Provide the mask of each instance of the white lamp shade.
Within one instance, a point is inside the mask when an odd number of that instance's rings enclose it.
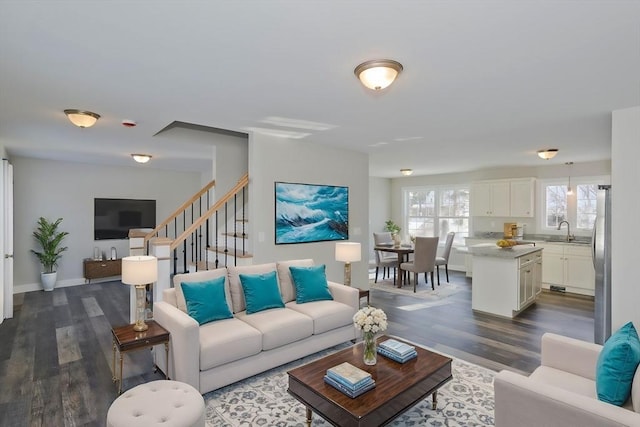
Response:
[[[138,285],[149,284],[157,281],[157,258],[152,256],[131,256],[122,258],[122,283],[130,285]]]
[[[335,260],[343,262],[355,262],[361,260],[361,244],[356,242],[340,242],[336,243],[335,250]]]

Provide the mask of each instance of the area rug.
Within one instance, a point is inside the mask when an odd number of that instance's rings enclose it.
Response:
[[[440,286],[436,285],[434,290],[431,289],[431,285],[426,285],[422,282],[417,286],[415,294],[413,291],[413,285],[406,284],[401,288],[394,287],[392,280],[378,280],[377,284],[370,279],[370,289],[379,290],[395,294],[409,296],[434,302],[443,300],[461,291],[462,288],[454,284],[443,282],[442,281]]]
[[[345,344],[290,363],[204,395],[206,406],[206,423],[207,427],[266,426],[290,427],[305,426],[305,407],[287,392],[288,382],[287,371],[315,359],[344,348]],[[494,372],[470,363],[454,359],[452,365],[453,379],[438,391],[438,406],[436,410],[431,410],[431,397],[427,398],[397,418],[390,425],[397,426],[494,426],[494,399],[493,384]],[[312,426],[330,426],[318,415],[314,414]]]

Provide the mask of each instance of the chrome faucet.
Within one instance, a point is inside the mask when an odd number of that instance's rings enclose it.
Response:
[[[568,221],[564,220],[560,222],[557,227],[557,230],[560,230],[563,223],[567,225],[567,232],[566,241],[568,242],[574,240],[575,237],[574,236],[570,234],[570,225]]]

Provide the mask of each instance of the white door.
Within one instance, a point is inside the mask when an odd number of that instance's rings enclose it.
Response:
[[[6,159],[3,159],[0,174],[0,228],[2,231],[2,236],[0,239],[0,278],[2,278],[2,288],[0,294],[0,323],[6,318],[13,318],[13,172],[12,167]]]

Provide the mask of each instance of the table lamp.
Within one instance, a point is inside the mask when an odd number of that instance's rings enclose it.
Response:
[[[354,242],[340,242],[336,243],[335,250],[335,258],[337,261],[341,261],[345,263],[344,285],[351,286],[351,262],[361,261],[361,244]]]
[[[131,256],[122,258],[122,283],[135,286],[136,290],[136,321],[132,330],[139,332],[148,330],[148,325],[144,322],[145,312],[145,301],[146,285],[157,281],[157,258],[152,256]]]

